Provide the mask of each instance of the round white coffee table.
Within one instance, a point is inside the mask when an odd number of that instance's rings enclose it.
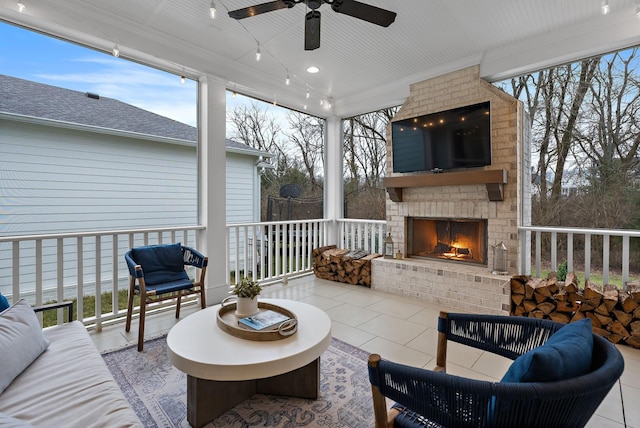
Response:
[[[187,399],[188,421],[192,426],[200,427],[256,393],[284,395],[316,399],[319,391],[320,356],[329,346],[331,339],[331,320],[323,311],[309,304],[290,300],[276,299],[260,299],[265,302],[280,306],[293,312],[298,320],[298,331],[290,337],[273,341],[256,341],[238,338],[221,330],[217,324],[217,315],[220,305],[210,307],[190,315],[176,324],[167,335],[168,356],[173,365],[187,374]]]

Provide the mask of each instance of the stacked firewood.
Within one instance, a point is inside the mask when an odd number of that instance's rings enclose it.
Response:
[[[314,273],[319,278],[356,285],[371,286],[371,260],[382,255],[378,254],[371,254],[363,250],[358,250],[338,249],[335,245],[317,248],[312,251]]]
[[[536,278],[529,276],[515,276],[511,278],[511,315],[549,319],[559,322],[568,323],[587,318],[591,319],[594,332],[615,343],[621,343],[640,348],[640,282],[629,282],[624,291],[612,285],[601,286],[586,279],[584,288],[579,287],[577,279],[573,272],[569,272],[564,282],[558,281],[555,273],[550,273],[547,278]]]

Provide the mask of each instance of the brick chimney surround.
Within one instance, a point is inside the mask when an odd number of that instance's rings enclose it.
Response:
[[[409,96],[392,121],[402,120],[464,106],[490,101],[491,111],[491,165],[485,167],[454,170],[436,174],[430,172],[392,173],[392,145],[391,124],[387,129],[387,159],[385,185],[387,189],[386,208],[387,228],[393,238],[395,250],[402,253],[403,259],[376,258],[372,263],[372,289],[378,290],[441,305],[448,308],[479,313],[506,314],[509,310],[509,277],[518,271],[519,250],[517,225],[530,223],[530,186],[521,185],[530,181],[528,133],[524,132],[528,119],[524,111],[523,104],[490,83],[481,79],[479,66],[473,66],[410,85]],[[487,229],[487,250],[486,265],[451,261],[406,257],[408,246],[407,217],[443,219],[486,219]],[[502,241],[508,249],[508,275],[493,274],[494,247]]]

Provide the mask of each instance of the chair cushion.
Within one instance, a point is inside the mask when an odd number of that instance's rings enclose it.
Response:
[[[28,303],[21,299],[0,314],[0,361],[2,365],[0,372],[0,394],[4,391],[11,383],[20,374],[48,348],[49,342],[44,338],[41,325],[35,313]]]
[[[183,255],[180,242],[176,244],[156,245],[140,247],[132,249],[132,257],[135,262],[141,266],[144,274],[145,283],[149,285],[161,284],[165,282],[182,280],[188,277],[184,269],[184,264]]]
[[[552,335],[546,343],[522,355],[515,360],[500,382],[547,382],[563,380],[577,377],[588,373],[591,367],[593,348],[593,337],[591,320],[587,318],[564,326]]]

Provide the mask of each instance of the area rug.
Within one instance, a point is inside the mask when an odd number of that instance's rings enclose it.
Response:
[[[321,372],[320,397],[316,400],[257,394],[227,412],[210,423],[205,427],[280,427],[285,428],[300,427],[355,428],[370,427],[374,425],[373,409],[367,371],[367,352],[334,338],[330,346],[321,356]],[[186,375],[173,367],[168,358],[166,348],[166,336],[145,342],[144,351],[139,354],[135,346],[104,354],[104,360],[145,427],[189,427],[186,412]]]

